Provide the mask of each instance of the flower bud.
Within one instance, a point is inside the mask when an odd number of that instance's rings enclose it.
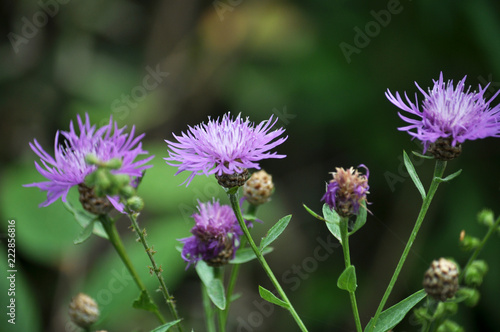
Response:
[[[133,187],[129,185],[125,186],[120,189],[120,193],[119,193],[123,198],[127,199],[135,195],[136,193],[136,189]]]
[[[104,163],[104,166],[110,169],[120,169],[121,165],[122,167],[122,163],[121,159],[117,158],[113,158]]]
[[[462,233],[460,239],[460,245],[462,249],[466,251],[470,251],[475,249],[478,248],[481,242],[478,238],[470,236],[464,233],[462,237]]]
[[[435,330],[438,332],[464,332],[465,330],[459,325],[455,322],[450,320],[446,320]]]
[[[127,206],[133,211],[137,212],[141,211],[144,207],[144,202],[142,198],[138,196],[131,196],[127,201]]]
[[[468,286],[477,287],[481,285],[483,281],[483,279],[488,270],[488,266],[486,262],[483,260],[476,260],[471,263],[471,265],[464,271],[465,281],[465,282]]]
[[[100,163],[100,161],[96,155],[92,153],[90,153],[85,156],[85,162],[90,165],[96,165]]]
[[[465,297],[464,302],[464,304],[470,307],[472,307],[476,306],[480,299],[480,295],[479,290],[471,288],[463,287],[457,292],[457,296],[464,297]]]
[[[482,210],[478,215],[478,221],[479,223],[487,226],[490,227],[494,224],[494,215],[492,211],[490,210],[484,209],[486,210]]]
[[[453,297],[458,289],[458,270],[456,264],[449,260],[442,258],[438,260],[434,260],[424,276],[423,286],[427,294],[439,301],[444,301],[449,298]]]
[[[72,321],[77,325],[85,329],[88,328],[98,320],[99,316],[99,311],[97,303],[93,299],[87,295],[82,293],[78,293],[71,301],[69,305],[69,315]]]
[[[249,203],[253,205],[260,205],[265,203],[269,201],[271,196],[274,191],[274,185],[272,180],[272,176],[263,170],[258,171],[252,174],[252,175],[244,185],[243,188],[243,194]]]

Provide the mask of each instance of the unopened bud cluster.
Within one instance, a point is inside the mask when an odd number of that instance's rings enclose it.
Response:
[[[458,275],[459,277],[458,269],[455,263],[444,258],[440,258],[439,260],[434,260],[424,276],[423,286],[427,294],[439,301],[443,301],[454,296],[458,289]]]
[[[252,175],[244,185],[243,188],[243,194],[246,199],[250,204],[255,205],[260,205],[265,203],[269,201],[271,196],[274,191],[274,185],[272,180],[272,176],[265,171],[261,170],[252,174]]]
[[[99,317],[99,311],[97,303],[92,298],[85,294],[79,293],[72,299],[69,305],[69,315],[72,321],[77,325],[85,329],[89,327],[97,321]]]
[[[238,187],[243,186],[248,179],[249,178],[249,174],[248,169],[242,169],[244,170],[240,173],[226,174],[218,175],[216,174],[215,176],[218,182],[218,184],[225,188],[230,189],[236,187]]]

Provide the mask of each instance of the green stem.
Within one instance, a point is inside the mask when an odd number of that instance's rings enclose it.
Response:
[[[114,223],[107,215],[100,215],[99,218],[107,234],[110,241],[128,270],[140,291],[145,293],[154,305],[154,310],[153,312],[157,317],[161,324],[165,324],[166,322],[164,318],[159,311],[157,306],[153,303],[151,298],[145,286],[136,271],[126,252],[118,232]]]
[[[202,284],[203,305],[206,316],[206,323],[207,331],[210,332],[216,332],[216,328],[214,320],[214,311],[212,305],[212,303],[210,299],[207,291],[205,285]]]
[[[226,330],[225,324],[224,315],[225,310],[220,310],[222,309],[217,308],[218,320],[219,328],[219,332],[225,332]],[[214,270],[214,278],[219,279],[221,282],[223,286],[224,284],[224,269],[221,267],[215,267]],[[227,308],[227,303],[226,306]]]
[[[418,217],[408,241],[405,247],[402,255],[386,290],[374,316],[370,331],[373,331],[376,325],[378,319],[390,295],[409,253],[414,242],[436,191],[441,181],[446,165],[446,161],[436,160],[433,178],[429,189],[423,201]]]
[[[141,230],[138,224],[137,219],[137,214],[133,213],[128,213],[129,218],[131,221],[134,230],[138,235],[140,240],[152,264],[152,267],[150,272],[156,276],[160,285],[160,289],[175,321],[180,319],[177,311],[174,298],[169,292],[161,272],[162,272],[161,266],[158,266],[153,256],[155,252],[153,250],[148,244],[146,238],[146,229]],[[179,322],[176,327],[179,332],[183,332],[182,326]]]
[[[351,266],[349,245],[348,240],[349,237],[348,232],[348,218],[341,218],[340,223],[340,229],[342,244],[343,251],[345,264],[346,269]],[[356,300],[355,291],[349,291],[349,295],[357,331],[360,332],[362,331],[362,328],[358,309]]]
[[[490,227],[488,231],[479,245],[474,251],[463,270],[459,277],[459,282],[462,281],[466,271],[472,263],[478,256],[480,252],[488,240],[491,236],[498,228],[500,224],[500,217],[498,217],[494,224]]]
[[[241,213],[240,207],[236,193],[227,192],[233,209],[234,211],[240,226],[256,256],[256,257],[281,297],[282,300],[287,303],[289,312],[290,312],[299,327],[303,332],[307,332],[307,329],[298,315],[273,273],[264,257],[256,245],[251,236],[244,220]]]

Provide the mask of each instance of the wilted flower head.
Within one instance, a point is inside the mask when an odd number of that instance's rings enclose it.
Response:
[[[401,118],[410,125],[398,129],[407,132],[421,141],[424,147],[424,154],[429,147],[436,158],[447,160],[451,159],[460,153],[460,144],[467,140],[472,140],[490,137],[500,137],[500,106],[490,107],[491,101],[497,96],[499,92],[486,102],[484,95],[488,85],[483,88],[479,85],[479,91],[470,91],[470,86],[465,90],[465,76],[454,88],[452,79],[445,83],[441,72],[439,80],[434,81],[434,87],[426,92],[416,83],[417,87],[425,98],[420,109],[418,104],[418,100],[415,93],[415,104],[411,101],[405,93],[406,104],[397,91],[395,97],[388,89],[386,96],[389,101],[404,111],[417,117],[410,118],[398,113]],[[443,144],[449,150],[441,157],[438,150],[437,156],[432,150],[442,148]]]
[[[112,171],[113,174],[125,174],[134,179],[141,177],[144,170],[153,166],[145,164],[155,156],[138,161],[134,161],[140,154],[147,154],[147,151],[143,150],[141,140],[144,133],[134,138],[135,128],[133,126],[130,133],[124,133],[126,127],[119,129],[117,123],[110,118],[109,123],[97,129],[95,125],[91,126],[88,114],[85,114],[85,124],[79,115],[77,116],[79,135],[75,130],[73,121],[70,121],[70,131],[57,131],[55,138],[54,152],[55,158],[48,154],[41,146],[36,139],[29,146],[40,158],[41,165],[35,161],[36,168],[48,181],[29,184],[25,187],[37,187],[47,192],[47,200],[39,205],[40,207],[50,205],[60,197],[64,203],[71,187],[79,185],[79,189],[85,189],[84,182],[86,176],[96,170],[96,166],[87,164],[85,159],[87,155],[92,154],[102,161],[107,161],[114,158],[121,160],[120,168]],[[115,199],[108,197],[116,208],[118,203]],[[63,135],[64,143],[59,144],[59,135]]]
[[[182,258],[188,262],[188,266],[201,260],[205,261],[212,266],[219,266],[227,263],[230,259],[234,258],[235,253],[239,244],[239,238],[243,233],[239,225],[235,215],[231,207],[227,205],[222,205],[214,199],[213,201],[204,203],[198,202],[198,212],[192,215],[195,221],[195,225],[191,230],[192,236],[178,240],[185,244],[182,251]]]
[[[215,174],[219,176],[244,173],[248,168],[260,168],[258,161],[269,158],[284,158],[286,155],[280,155],[269,151],[284,142],[287,137],[277,138],[284,133],[284,129],[280,128],[276,130],[270,131],[278,119],[272,116],[267,120],[262,122],[256,126],[247,119],[243,119],[239,114],[234,120],[228,112],[220,119],[214,120],[210,118],[207,124],[203,123],[190,128],[187,132],[174,137],[178,142],[166,141],[169,149],[169,158],[164,158],[169,165],[178,167],[176,175],[184,171],[190,171],[191,174],[186,181],[188,186],[195,175],[205,174],[206,175]]]
[[[357,167],[363,167],[366,171],[366,175],[361,174],[352,167],[350,169],[346,170],[342,168],[336,168],[336,172],[332,172],[333,178],[327,186],[326,192],[321,201],[324,201],[331,209],[336,211],[340,216],[345,217],[358,214],[359,210],[361,206],[365,208],[367,203],[366,198],[366,194],[368,194],[369,187],[368,183],[369,171],[365,165],[361,165]]]

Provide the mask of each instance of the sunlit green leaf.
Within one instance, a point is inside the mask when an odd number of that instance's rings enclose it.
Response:
[[[175,321],[169,322],[150,331],[153,332],[165,332],[169,330],[169,328],[173,327],[174,326],[180,322],[182,321],[180,319]]]
[[[451,174],[444,178],[438,178],[437,180],[440,182],[447,182],[457,177],[461,174],[462,170],[460,170],[456,172],[452,174]]]
[[[288,225],[290,221],[292,216],[290,215],[289,215],[282,218],[269,230],[267,234],[261,241],[259,248],[261,252],[270,244],[276,239],[278,238],[281,233],[285,230]]]
[[[345,290],[349,292],[353,292],[356,290],[357,286],[357,280],[356,278],[355,267],[352,265],[345,269],[339,277],[337,281],[337,287],[343,290]]]
[[[412,163],[410,159],[405,151],[403,151],[404,159],[404,163],[407,170],[410,176],[421,195],[424,200],[426,196],[425,190]]]
[[[202,282],[206,288],[208,294],[211,300],[219,309],[224,310],[226,306],[226,301],[224,289],[223,285],[220,279],[215,278],[214,272],[213,268],[209,266],[203,261],[199,261],[196,266],[196,270]]]
[[[82,230],[80,234],[78,236],[74,241],[74,244],[78,244],[82,243],[88,239],[91,235],[94,228],[94,221],[90,221]]]
[[[361,206],[358,214],[354,223],[352,231],[348,234],[352,235],[358,230],[366,223],[367,215],[367,211],[366,207]]]
[[[324,204],[323,207],[323,212],[324,218],[326,221],[326,225],[330,232],[338,239],[341,244],[342,242],[341,238],[340,225],[340,216],[326,204]]]
[[[141,309],[153,312],[157,309],[156,305],[153,303],[150,297],[146,291],[142,291],[140,295],[133,303],[133,307],[137,309]]]

